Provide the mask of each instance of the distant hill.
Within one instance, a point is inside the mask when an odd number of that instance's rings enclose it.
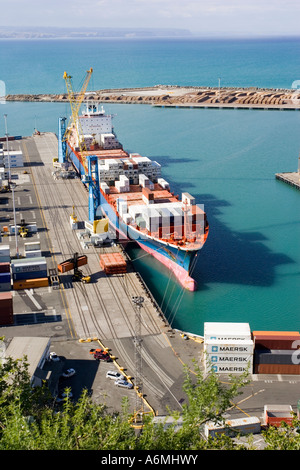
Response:
[[[190,31],[183,29],[170,29],[134,28],[73,28],[39,27],[26,27],[28,28],[0,26],[0,39],[49,39],[68,38],[72,39],[79,38],[162,38],[173,38],[192,37],[192,33]]]

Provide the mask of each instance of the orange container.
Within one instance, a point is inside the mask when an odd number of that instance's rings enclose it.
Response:
[[[67,260],[62,263],[58,264],[57,268],[59,272],[64,273],[74,269],[73,257],[72,259]],[[82,266],[87,264],[87,256],[85,255],[81,255],[83,256],[79,256],[77,260],[78,267]]]
[[[45,278],[31,279],[16,281],[14,281],[13,285],[13,289],[16,290],[28,289],[33,288],[46,287],[49,285],[49,281],[47,277]]]

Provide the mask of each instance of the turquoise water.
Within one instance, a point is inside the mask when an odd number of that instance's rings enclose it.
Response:
[[[300,142],[300,113],[293,111],[274,111],[152,108],[146,105],[106,105],[106,111],[114,115],[115,130],[125,149],[148,156],[162,164],[164,177],[170,182],[176,194],[187,191],[194,195],[199,203],[204,203],[210,224],[210,233],[207,243],[199,255],[194,275],[198,283],[198,290],[194,293],[184,291],[175,283],[166,269],[139,249],[130,249],[136,264],[174,327],[203,335],[204,321],[248,321],[252,329],[265,329],[300,330],[300,288],[300,192],[274,178],[276,172],[297,170]],[[214,64],[228,74],[231,84],[247,84],[246,79],[258,86],[290,87],[289,82],[298,79],[295,69],[299,55],[299,42],[266,42],[263,53],[261,41],[231,44],[207,43],[201,42],[201,49],[206,55],[208,69],[204,78],[213,82],[216,70]],[[174,60],[176,42],[178,61],[184,63],[183,50],[193,56],[196,45],[187,41],[163,42],[160,59],[148,51],[157,49],[157,41],[147,41],[148,56],[137,53],[147,46],[143,43],[110,41],[109,46],[119,58],[125,46],[131,50],[132,62],[124,63],[122,75],[117,78],[112,74],[111,79],[115,86],[139,86],[165,82],[181,84],[196,84],[199,65],[197,61],[190,64],[190,72],[163,67],[161,62]],[[67,104],[49,103],[7,103],[0,106],[0,112],[8,113],[9,134],[31,135],[36,123],[39,130],[57,132],[57,118],[70,114]],[[74,68],[76,47],[63,56],[62,43],[48,41],[44,47],[44,60],[39,70],[51,69],[48,82],[42,83],[39,73],[33,76],[30,67],[21,77],[12,74],[6,87],[14,90],[34,92],[35,87],[52,92],[55,87],[55,74],[67,69],[70,74]],[[40,42],[29,41],[24,47],[34,63],[37,59],[35,53],[41,46]],[[248,71],[235,66],[241,49],[248,58]],[[134,70],[137,64],[151,70],[151,59],[156,68],[146,84],[145,70]],[[262,59],[271,49],[274,53],[272,61],[265,63]],[[108,87],[109,69],[103,71],[103,83]],[[61,50],[56,66],[52,68],[56,50]],[[11,64],[16,42],[9,45]],[[4,121],[0,116],[0,135],[4,134]],[[82,70],[91,67],[81,59]],[[223,62],[219,63],[222,49],[225,55]],[[0,57],[4,54],[2,41],[0,45]],[[25,62],[18,48],[20,62]],[[191,83],[184,82],[189,75]],[[102,89],[102,83],[93,87]],[[87,42],[83,42],[80,47],[84,48]],[[100,46],[96,40],[95,50]]]

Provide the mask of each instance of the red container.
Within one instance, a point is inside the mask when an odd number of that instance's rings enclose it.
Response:
[[[58,264],[58,266],[57,267],[59,272],[64,273],[74,269],[74,266],[73,259],[69,259],[62,263]],[[83,256],[79,256],[77,260],[78,267],[82,266],[87,264],[87,256],[85,255],[81,255]]]
[[[300,375],[300,364],[254,364],[254,371],[253,369],[254,374],[265,374],[270,375],[274,374],[291,375]]]
[[[0,273],[10,273],[10,263],[8,262],[4,262],[0,263]]]
[[[297,335],[292,332],[291,334],[287,335],[253,335],[253,338],[255,349],[267,349],[274,350],[279,349],[283,350],[294,349],[300,349],[300,335]]]

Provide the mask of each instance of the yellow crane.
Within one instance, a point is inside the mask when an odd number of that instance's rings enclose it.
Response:
[[[68,75],[66,71],[64,72],[63,77],[65,81],[68,94],[68,98],[71,106],[71,121],[67,127],[66,133],[63,139],[67,139],[67,135],[73,125],[77,134],[78,141],[78,145],[81,153],[86,150],[84,140],[82,140],[82,131],[78,114],[88,86],[93,70],[91,67],[86,73],[86,76],[82,87],[79,93],[74,93],[72,82],[72,76]],[[82,158],[85,163],[85,157],[82,154]]]

